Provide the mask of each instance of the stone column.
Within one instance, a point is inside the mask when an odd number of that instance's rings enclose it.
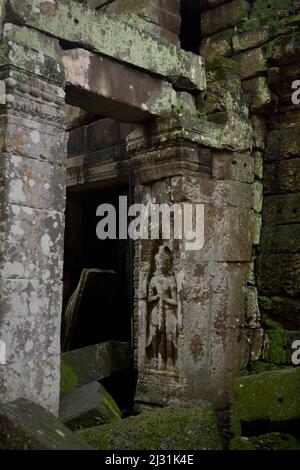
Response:
[[[139,373],[138,399],[150,403],[187,402],[206,398],[219,408],[228,405],[232,379],[235,375],[246,372],[249,359],[251,331],[247,320],[247,279],[251,266],[253,229],[252,220],[252,200],[253,160],[249,153],[215,149],[215,127],[209,123],[191,123],[189,129],[178,122],[166,119],[151,126],[139,134],[131,135],[128,146],[136,180],[136,201],[145,204],[153,203],[186,204],[196,204],[204,205],[204,245],[195,250],[187,250],[187,240],[143,240],[136,244],[135,275],[135,325],[136,357]],[[201,140],[206,142],[205,146],[200,144]]]
[[[22,396],[34,401],[57,414],[59,399],[60,360],[60,340],[65,196],[65,180],[64,159],[66,155],[66,134],[64,128],[64,95],[65,72],[59,63],[41,53],[13,43],[3,43],[0,52],[0,82],[1,88],[0,125],[0,208],[1,212],[0,223],[0,341],[6,352],[2,357],[0,368],[0,401],[10,401]]]

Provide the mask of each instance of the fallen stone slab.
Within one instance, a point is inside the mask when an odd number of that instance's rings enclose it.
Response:
[[[236,436],[247,436],[255,434],[258,427],[265,432],[278,431],[289,429],[293,430],[299,426],[300,420],[300,368],[289,368],[283,370],[267,372],[260,374],[255,374],[237,379],[234,385],[233,418],[232,422],[233,426],[233,431]]]
[[[300,450],[300,441],[293,436],[288,434],[276,433],[269,433],[267,434],[250,438],[244,437],[238,437],[231,440],[229,446],[229,450],[290,450]]]
[[[96,380],[100,380],[118,372],[129,369],[132,364],[132,360],[131,349],[129,343],[125,343],[111,341],[80,349],[63,354],[61,358],[61,393],[67,393],[73,390]]]
[[[14,402],[0,405],[0,450],[92,450],[85,441],[66,427],[53,415],[40,406],[28,400],[23,399],[19,399]]]
[[[83,269],[77,286],[70,298],[66,309],[63,316],[62,329],[62,347],[63,351],[68,351],[71,349],[77,349],[87,345],[97,344],[101,342],[101,334],[103,323],[102,315],[106,314],[113,311],[114,305],[112,301],[104,301],[105,292],[110,291],[115,291],[117,287],[117,275],[114,271],[108,270],[92,269],[87,268]]]
[[[101,426],[79,431],[78,435],[83,438],[91,445],[100,450],[215,450],[219,450],[223,449],[223,440],[221,432],[219,428],[217,417],[213,409],[209,404],[203,403],[190,406],[171,407],[156,411],[146,412],[134,417],[111,424]]]
[[[86,428],[102,424],[110,423],[112,421],[121,419],[121,412],[113,398],[111,396],[99,382],[93,382],[83,386],[69,393],[62,395],[60,403],[59,417],[62,422],[66,424],[69,428],[74,429],[82,427]]]

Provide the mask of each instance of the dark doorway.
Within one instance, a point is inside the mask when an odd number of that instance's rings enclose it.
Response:
[[[112,190],[91,190],[84,192],[69,192],[67,198],[65,246],[64,273],[64,301],[63,310],[65,311],[71,296],[78,284],[84,268],[104,271],[100,285],[87,289],[82,300],[72,338],[68,350],[72,350],[111,340],[131,342],[132,331],[132,243],[128,240],[99,240],[96,234],[96,227],[100,217],[95,216],[99,204],[112,204],[117,210],[119,202],[119,196],[129,196],[129,187],[119,187]]]

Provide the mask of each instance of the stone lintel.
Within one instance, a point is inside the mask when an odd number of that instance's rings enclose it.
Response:
[[[233,113],[228,113],[228,118],[226,124],[213,123],[205,120],[201,120],[196,116],[185,113],[184,115],[171,115],[167,118],[157,119],[148,125],[146,129],[138,127],[127,137],[127,148],[129,152],[135,154],[151,148],[166,144],[166,142],[174,144],[179,141],[186,141],[192,144],[219,150],[240,151],[245,151],[252,148],[252,130],[249,121]]]
[[[204,63],[201,57],[181,50],[174,45],[155,38],[150,34],[113,16],[93,10],[93,9],[71,1],[54,0],[50,2],[43,2],[33,3],[28,0],[6,0],[3,18],[4,22],[24,25],[65,41],[72,42],[85,48],[110,57],[127,64],[147,71],[153,74],[167,78],[180,88],[190,90],[205,90],[206,83]]]
[[[84,109],[126,122],[143,122],[159,115],[163,112],[170,112],[176,103],[176,93],[173,89],[171,84],[166,81],[119,63],[111,58],[91,53],[83,49],[76,49],[64,52],[62,60],[67,72],[67,103]]]

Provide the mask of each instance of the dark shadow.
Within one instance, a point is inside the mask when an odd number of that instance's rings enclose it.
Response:
[[[192,52],[199,55],[199,50],[201,42],[201,9],[199,1],[191,0],[181,0],[181,30],[180,37],[181,45],[182,49]]]

